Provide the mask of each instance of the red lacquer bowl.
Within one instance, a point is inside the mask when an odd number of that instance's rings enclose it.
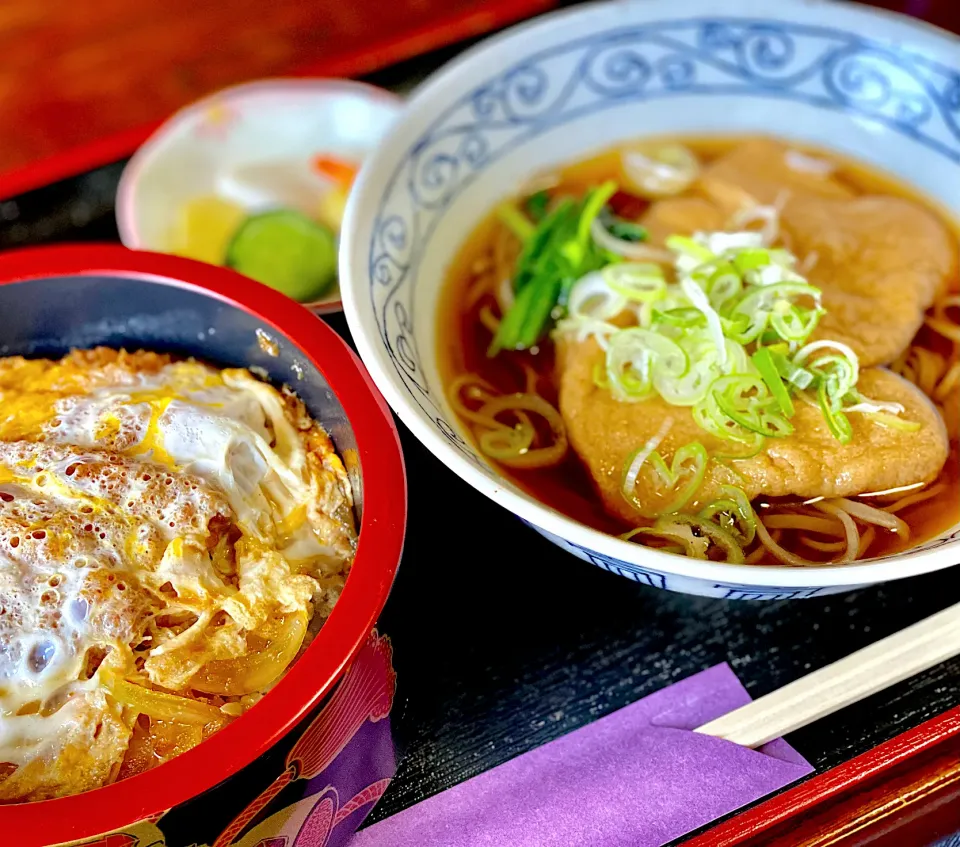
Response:
[[[373,630],[393,583],[401,552],[406,514],[406,486],[398,436],[391,414],[356,356],[326,324],[286,297],[233,272],[182,258],[98,245],[28,249],[0,255],[0,351],[4,355],[59,355],[71,347],[106,346],[151,349],[194,355],[220,365],[264,368],[273,382],[290,384],[333,438],[351,476],[360,522],[359,551],[342,595],[315,641],[275,688],[247,714],[194,749],[157,768],[93,792],[56,800],[0,806],[0,843],[14,847],[36,847],[88,839],[164,815],[243,771],[243,789],[224,793],[208,813],[228,823],[284,772],[286,783],[307,777],[288,751],[265,777],[250,774],[284,747],[321,708],[365,645],[384,642]],[[206,832],[199,823],[193,841],[215,843],[219,822]],[[224,796],[238,795],[238,809],[223,810]],[[387,646],[385,668],[392,700],[392,674]],[[307,729],[316,740],[318,718]],[[168,836],[167,844],[180,843],[180,836]]]

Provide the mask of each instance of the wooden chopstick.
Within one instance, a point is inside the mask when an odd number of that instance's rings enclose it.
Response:
[[[745,747],[755,748],[815,721],[838,710],[908,678],[960,653],[960,604],[956,604],[785,686],[698,728],[696,732],[722,738]]]

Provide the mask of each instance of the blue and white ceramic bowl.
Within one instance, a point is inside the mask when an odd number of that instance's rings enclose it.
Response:
[[[649,550],[594,531],[537,502],[501,477],[477,452],[445,400],[437,365],[437,305],[445,269],[480,217],[533,173],[630,139],[649,135],[772,133],[843,152],[903,177],[960,217],[960,40],[901,16],[869,10],[855,3],[818,0],[617,0],[548,16],[486,42],[446,67],[416,93],[388,139],[368,162],[349,203],[341,261],[344,308],[362,357],[378,386],[404,423],[454,472],[566,550],[598,566],[651,586],[708,596],[775,599],[812,597],[947,567],[960,561],[960,526],[907,554],[845,567],[794,568],[737,566],[695,561]]]

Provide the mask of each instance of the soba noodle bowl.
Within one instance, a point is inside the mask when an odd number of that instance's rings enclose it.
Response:
[[[826,154],[799,150],[767,138],[733,142],[647,143],[614,150],[535,181],[521,196],[500,206],[468,241],[452,271],[442,312],[441,352],[449,401],[485,455],[520,486],[574,518],[633,542],[689,557],[747,564],[841,564],[904,550],[960,521],[960,314],[956,234],[930,205],[884,177]]]

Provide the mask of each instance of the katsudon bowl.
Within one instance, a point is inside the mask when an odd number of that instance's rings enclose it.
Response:
[[[549,505],[480,449],[475,429],[453,410],[449,390],[451,313],[443,299],[466,242],[497,206],[536,178],[636,139],[717,139],[767,135],[852,160],[903,183],[954,222],[960,217],[960,42],[949,34],[910,19],[845,2],[741,0],[617,0],[548,15],[480,44],[437,73],[416,92],[387,140],[368,161],[348,207],[340,257],[345,311],[363,360],[390,404],[408,427],[452,471],[566,551],[608,571],[653,587],[723,598],[778,599],[814,597],[947,567],[960,561],[960,526],[955,518],[913,547],[847,564],[804,567],[697,560],[634,544]],[[911,461],[910,450],[871,457],[889,466]],[[897,310],[879,306],[863,321],[896,320]],[[835,457],[823,454],[824,477],[844,474]],[[802,160],[797,168],[815,172],[820,165]],[[589,490],[591,482],[581,474],[576,485]]]
[[[0,805],[0,841],[20,847],[78,844],[106,847],[214,845],[221,847],[283,844],[316,847],[343,843],[380,797],[396,769],[388,719],[395,688],[390,641],[376,627],[399,562],[405,525],[406,493],[401,451],[391,414],[355,355],[330,327],[282,295],[233,272],[184,259],[108,246],[72,246],[22,250],[0,256],[0,308],[5,316],[0,342],[2,356],[60,357],[73,348],[106,347],[149,350],[197,358],[218,367],[246,367],[273,384],[290,386],[331,438],[346,470],[359,534],[354,561],[341,594],[313,641],[272,688],[239,718],[169,761],[98,789],[62,798]]]

